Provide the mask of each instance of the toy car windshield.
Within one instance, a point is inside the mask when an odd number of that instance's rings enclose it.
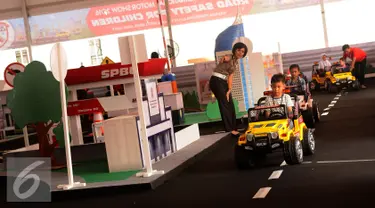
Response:
[[[345,69],[345,67],[343,67],[339,64],[334,64],[331,69],[333,74],[347,73],[349,71]],[[345,66],[347,67],[349,66]]]
[[[285,105],[275,105],[273,106],[259,106],[254,108],[250,108],[248,111],[248,114],[249,122],[256,122],[263,121],[274,120],[287,119],[287,110]],[[267,117],[266,118],[265,113],[266,111],[270,111],[270,115]]]

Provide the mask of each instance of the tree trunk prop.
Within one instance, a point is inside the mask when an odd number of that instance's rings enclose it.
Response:
[[[58,165],[56,161],[56,159],[53,153],[54,152],[55,144],[50,144],[49,141],[48,133],[53,124],[53,122],[47,125],[45,123],[41,122],[40,122],[35,125],[35,126],[37,134],[39,146],[39,149],[41,157],[50,157],[51,159],[51,166],[53,167]]]

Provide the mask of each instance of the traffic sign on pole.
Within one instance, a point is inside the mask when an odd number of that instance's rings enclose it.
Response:
[[[68,175],[68,184],[58,185],[58,188],[61,188],[65,190],[70,189],[75,187],[79,187],[86,186],[86,183],[74,182],[72,164],[70,144],[69,133],[67,110],[66,98],[65,89],[65,79],[67,72],[67,57],[64,49],[60,43],[56,43],[52,49],[51,54],[51,66],[52,72],[56,80],[60,82],[60,92],[61,100],[62,116],[64,131],[65,148],[66,154],[67,165]]]
[[[4,77],[5,81],[10,87],[14,87],[14,79],[18,73],[20,73],[24,72],[25,68],[26,67],[22,64],[17,62],[13,63],[12,63],[7,66],[4,72]]]

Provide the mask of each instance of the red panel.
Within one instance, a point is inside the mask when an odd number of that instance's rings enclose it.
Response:
[[[78,101],[69,102],[67,106],[67,110],[68,116],[74,116],[79,115],[92,114],[96,112],[103,112],[104,110],[98,99],[94,98],[95,99],[91,99]]]
[[[133,77],[131,64],[127,65],[121,65],[121,63],[111,64],[103,65],[73,69],[68,70],[67,75],[65,81],[67,85],[75,85],[79,84],[96,82],[106,80],[111,80],[127,78]],[[167,61],[166,57],[162,59],[151,59],[147,62],[143,63],[138,63],[138,70],[140,76],[148,76],[162,74],[164,71]]]

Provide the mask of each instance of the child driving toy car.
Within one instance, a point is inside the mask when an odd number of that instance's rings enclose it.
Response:
[[[291,93],[298,94],[306,94],[306,91],[307,87],[305,79],[304,79],[299,75],[301,74],[299,65],[295,64],[292,64],[289,68],[290,73],[292,78],[286,81],[286,86],[293,86],[291,89],[290,87]]]
[[[336,69],[340,69],[340,72],[348,72],[350,71],[350,67],[346,65],[345,59],[342,57],[339,59],[339,62],[340,66]]]
[[[275,74],[271,79],[272,95],[267,97],[265,100],[265,106],[270,107],[268,106],[283,105],[281,104],[286,105],[289,117],[293,117],[293,112],[292,107],[294,106],[291,98],[289,94],[284,94],[285,84],[285,78],[283,74]],[[266,118],[269,118],[271,114],[276,113],[274,114],[280,113],[285,115],[283,108],[273,108],[271,109],[267,109],[265,113]]]

